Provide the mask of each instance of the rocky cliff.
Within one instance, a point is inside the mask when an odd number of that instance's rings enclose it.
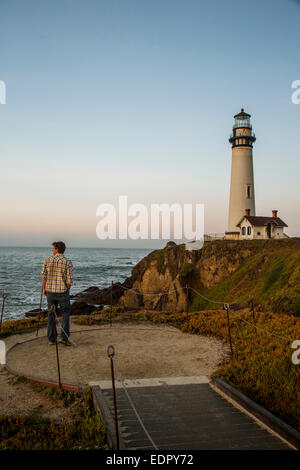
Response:
[[[221,305],[208,301],[235,303],[242,304],[253,294],[255,305],[261,309],[300,315],[300,238],[291,238],[280,240],[262,240],[240,241],[217,240],[205,243],[201,250],[189,251],[185,249],[185,245],[176,245],[171,242],[163,249],[154,251],[144,258],[133,268],[131,276],[122,284],[118,283],[112,288],[101,289],[93,287],[76,296],[78,300],[98,304],[108,304],[112,303],[129,308],[143,307],[149,309],[177,312],[217,308]]]

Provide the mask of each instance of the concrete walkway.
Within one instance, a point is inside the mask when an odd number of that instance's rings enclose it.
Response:
[[[238,408],[211,387],[207,377],[177,377],[135,380],[125,382],[130,396],[150,436],[159,450],[216,450],[220,449],[243,450],[285,450],[290,448],[287,444]],[[154,448],[138,420],[121,385],[116,381],[118,414],[121,442],[121,448],[130,449],[152,449]],[[109,432],[114,436],[113,406],[111,381],[89,383],[92,387],[96,403],[105,419]]]

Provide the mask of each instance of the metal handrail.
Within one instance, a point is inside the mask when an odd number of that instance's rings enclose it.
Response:
[[[248,135],[235,135],[234,137],[233,133],[230,134],[230,138],[237,138],[252,137],[256,138],[255,132],[251,131],[252,132]]]

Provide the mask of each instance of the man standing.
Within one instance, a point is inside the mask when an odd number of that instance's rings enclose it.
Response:
[[[51,307],[59,305],[62,313],[62,321],[61,336],[59,342],[65,345],[70,346],[69,338],[70,334],[70,298],[69,293],[73,278],[73,267],[71,261],[64,257],[64,253],[66,248],[64,241],[52,242],[53,249],[52,247],[53,256],[48,257],[44,262],[41,273],[42,277],[42,284],[43,294],[47,295],[48,311],[48,329],[47,333],[48,337],[49,345],[55,345],[55,335],[54,324],[51,312]]]

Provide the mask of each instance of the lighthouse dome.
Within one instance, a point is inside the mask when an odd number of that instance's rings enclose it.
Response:
[[[233,128],[233,129],[240,128],[248,128],[252,129],[252,126],[250,122],[251,115],[243,111],[245,110],[242,108],[240,113],[239,113],[234,116],[235,122]]]

